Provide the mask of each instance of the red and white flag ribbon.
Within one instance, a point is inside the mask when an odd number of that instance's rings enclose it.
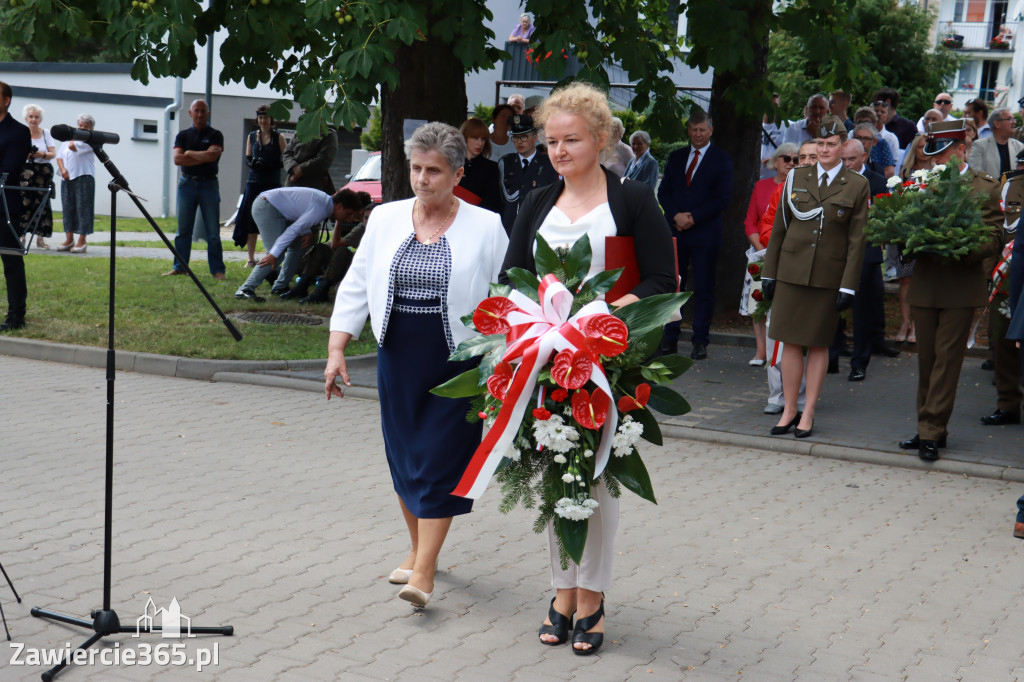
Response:
[[[554,354],[566,349],[588,351],[585,336],[579,329],[583,319],[596,314],[610,314],[605,301],[595,301],[586,305],[575,315],[569,318],[573,300],[572,293],[553,275],[548,274],[541,282],[538,292],[540,305],[516,290],[507,297],[518,307],[505,315],[512,328],[506,336],[507,347],[503,360],[518,365],[497,418],[473,456],[453,495],[474,499],[482,495],[502,458],[511,448],[529,404],[539,374]],[[601,440],[595,455],[595,477],[602,473],[608,461],[617,422],[617,411],[610,386],[598,358],[592,357],[591,379],[610,399],[609,414],[602,428]]]

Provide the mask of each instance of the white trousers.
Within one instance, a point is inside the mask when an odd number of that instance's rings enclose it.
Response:
[[[562,570],[552,523],[547,526],[552,579],[552,585],[557,589],[568,589],[581,588],[596,592],[605,592],[611,588],[614,552],[614,542],[619,516],[619,499],[611,496],[603,482],[591,489],[591,494],[599,505],[588,521],[588,534],[580,565],[570,559],[566,570]]]

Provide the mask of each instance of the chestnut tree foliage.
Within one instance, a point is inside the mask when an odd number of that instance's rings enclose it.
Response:
[[[132,76],[144,83],[152,76],[186,76],[197,68],[197,53],[218,30],[228,34],[220,49],[220,82],[267,83],[282,96],[270,113],[284,119],[293,100],[303,106],[297,133],[308,140],[332,124],[352,128],[366,124],[373,101],[381,103],[384,196],[389,200],[409,195],[402,147],[404,119],[440,120],[459,126],[468,111],[464,73],[491,68],[503,53],[504,36],[495,36],[483,23],[492,16],[485,0],[158,0],[7,0],[9,8],[1,29],[7,43],[31,42],[36,60],[59,55],[70,41],[91,38],[133,58]],[[852,0],[526,0],[524,9],[536,17],[535,53],[554,55],[538,64],[543,76],[553,80],[562,74],[562,51],[576,54],[583,68],[578,77],[600,85],[609,83],[603,64],[619,63],[636,85],[633,109],[647,113],[646,128],[661,139],[683,139],[689,102],[678,96],[669,74],[676,57],[703,71],[715,69],[711,109],[715,124],[715,141],[734,156],[734,196],[726,224],[740,225],[757,171],[760,119],[769,107],[773,88],[767,68],[768,35],[780,29],[800,38],[804,57],[815,66],[820,87],[838,86],[861,78],[866,41],[851,28]],[[723,251],[720,301],[734,302],[741,284],[743,231],[729,229]],[[688,36],[677,36],[679,14],[687,12]],[[740,241],[730,245],[732,231]]]

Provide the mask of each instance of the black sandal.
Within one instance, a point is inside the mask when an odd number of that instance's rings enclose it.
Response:
[[[553,606],[555,599],[553,596],[549,609],[548,618],[553,625],[541,625],[538,632],[538,637],[545,634],[557,637],[557,641],[551,641],[539,640],[542,644],[552,646],[557,646],[565,643],[569,637],[569,630],[572,625],[572,616],[565,616],[555,610]]]
[[[604,615],[604,603],[602,599],[600,607],[595,613],[585,618],[581,618],[576,621],[572,639],[573,645],[572,649],[575,655],[585,656],[594,654],[603,645],[604,633],[590,633],[586,631],[597,626],[600,620]],[[575,647],[575,643],[582,643],[589,644],[591,648],[585,649],[579,649]]]

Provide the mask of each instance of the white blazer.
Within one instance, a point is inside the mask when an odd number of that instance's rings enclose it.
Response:
[[[390,301],[392,262],[399,249],[413,234],[412,213],[415,199],[385,203],[372,211],[363,237],[345,277],[339,286],[329,330],[346,332],[358,338],[369,315],[373,332],[378,344],[382,343],[386,330],[383,326]],[[455,346],[477,334],[461,323],[461,318],[475,309],[479,302],[488,297],[490,283],[498,281],[508,242],[499,214],[460,201],[460,206],[455,219],[444,235],[451,250],[452,270],[449,277],[447,299],[441,302],[447,317],[452,340]]]

